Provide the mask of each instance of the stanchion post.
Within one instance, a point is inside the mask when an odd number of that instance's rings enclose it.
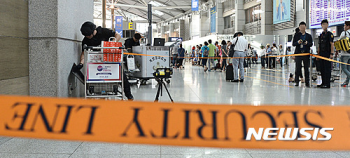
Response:
[[[342,64],[339,63],[339,71],[340,79],[339,77],[340,80],[340,84],[342,81]],[[342,56],[341,57],[340,55],[339,60],[342,61],[342,58],[341,60]],[[341,87],[341,84],[338,85]],[[338,53],[338,55],[339,55],[339,54]]]
[[[309,56],[310,60],[309,75],[309,85],[311,88],[312,82],[312,73],[313,69],[312,62],[312,55],[310,52]]]

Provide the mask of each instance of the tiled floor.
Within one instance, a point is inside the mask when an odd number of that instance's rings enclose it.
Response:
[[[175,102],[207,103],[214,104],[236,104],[259,105],[269,104],[280,105],[300,104],[303,105],[324,105],[328,106],[349,105],[350,95],[350,88],[344,88],[339,86],[341,81],[336,81],[331,89],[306,88],[302,83],[300,87],[295,87],[287,82],[290,72],[294,72],[293,68],[277,69],[276,71],[266,70],[261,70],[259,65],[253,65],[253,68],[247,70],[244,83],[237,83],[225,82],[225,72],[203,72],[203,68],[195,66],[193,67],[187,64],[185,70],[175,70],[171,83],[167,86]],[[268,157],[284,157],[288,158],[295,157],[312,157],[316,158],[325,157],[330,157],[334,158],[341,157],[350,157],[350,151],[306,151],[284,150],[261,150],[239,149],[196,148],[190,147],[155,146],[141,145],[119,144],[81,142],[59,141],[12,138],[3,138],[0,138],[0,157],[44,157],[65,158],[70,157],[75,158],[82,157],[86,158],[91,157],[116,158],[114,157],[129,158],[215,158],[244,158],[259,157],[263,158]],[[156,90],[155,82],[149,81],[149,85],[143,85],[139,88],[133,85],[132,90],[135,100],[150,101],[155,100]],[[159,101],[167,102],[170,101],[165,92]]]

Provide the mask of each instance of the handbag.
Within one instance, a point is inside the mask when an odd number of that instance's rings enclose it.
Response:
[[[237,39],[234,45],[230,47],[229,53],[229,57],[233,57],[234,55],[234,49],[239,39],[237,36]]]
[[[135,64],[135,59],[133,55],[129,55],[128,57],[127,55],[127,66],[129,71],[132,71],[136,69]]]
[[[336,48],[336,50],[342,50],[347,52],[350,53],[350,40],[348,36],[347,35],[348,31],[345,31],[345,34],[346,36],[340,39],[334,43],[334,45]]]

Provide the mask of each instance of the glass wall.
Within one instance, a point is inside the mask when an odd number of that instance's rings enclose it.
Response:
[[[248,23],[257,22],[255,21],[260,21],[261,19],[261,15],[262,11],[261,9],[261,5],[257,5],[257,6],[250,8],[245,11],[246,13],[245,12],[246,20],[246,24]]]
[[[234,25],[235,17],[236,16],[232,15],[230,16],[224,17],[224,29],[233,28],[235,24]]]

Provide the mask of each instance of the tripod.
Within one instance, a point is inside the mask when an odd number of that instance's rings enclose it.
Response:
[[[164,89],[165,88],[170,99],[173,104],[174,102],[166,86],[166,85],[163,80],[165,78],[158,78],[156,77],[155,79],[158,83],[158,88],[155,100],[155,102],[158,102],[159,98],[159,94],[160,95],[162,96],[162,91],[163,91],[162,89],[164,85]]]

